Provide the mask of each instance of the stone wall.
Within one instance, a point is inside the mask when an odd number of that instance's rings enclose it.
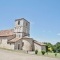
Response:
[[[2,38],[2,43],[0,45],[1,48],[11,49],[14,50],[14,44],[10,43],[12,44],[7,44],[7,39],[5,39],[3,40]]]
[[[33,43],[33,39],[23,39],[23,45],[22,49],[28,51],[26,50],[31,51],[32,51],[34,47]]]
[[[45,51],[46,51],[46,47],[43,45],[41,45],[34,43],[34,49],[40,51],[44,50]]]
[[[8,37],[0,37],[0,42],[1,40],[0,45],[0,47],[3,48],[10,49],[14,50],[14,44],[13,43],[9,44],[7,43],[8,39]]]
[[[15,43],[14,49],[17,50],[22,50],[22,40],[20,40],[16,42]],[[18,45],[20,45],[19,47],[18,49]]]
[[[18,37],[21,36],[19,37],[29,36],[30,34],[29,35],[30,31],[30,23],[24,19],[23,18],[21,19],[17,19],[15,22],[14,33],[15,31],[16,37]],[[18,23],[19,21],[19,25]]]

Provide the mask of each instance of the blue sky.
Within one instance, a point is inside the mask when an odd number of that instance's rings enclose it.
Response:
[[[30,33],[31,37],[32,37],[37,40],[43,42],[50,42],[54,44],[55,43],[59,41],[60,43],[60,0],[0,0],[0,30],[6,29],[10,29],[14,27],[14,23],[15,19],[19,18],[23,18],[22,17],[28,20],[31,24],[30,29]]]

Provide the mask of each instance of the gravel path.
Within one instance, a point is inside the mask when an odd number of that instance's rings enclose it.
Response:
[[[53,58],[40,56],[32,55],[21,53],[11,51],[3,50],[0,49],[0,60],[60,60],[60,59]]]

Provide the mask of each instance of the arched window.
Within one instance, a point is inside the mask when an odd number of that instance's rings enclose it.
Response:
[[[28,24],[29,23],[26,23],[26,27]]]
[[[18,21],[18,25],[20,25],[20,21]]]

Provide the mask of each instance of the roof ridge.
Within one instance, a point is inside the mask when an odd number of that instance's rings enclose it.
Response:
[[[0,30],[1,31],[12,30],[14,29],[6,29],[4,30]]]

